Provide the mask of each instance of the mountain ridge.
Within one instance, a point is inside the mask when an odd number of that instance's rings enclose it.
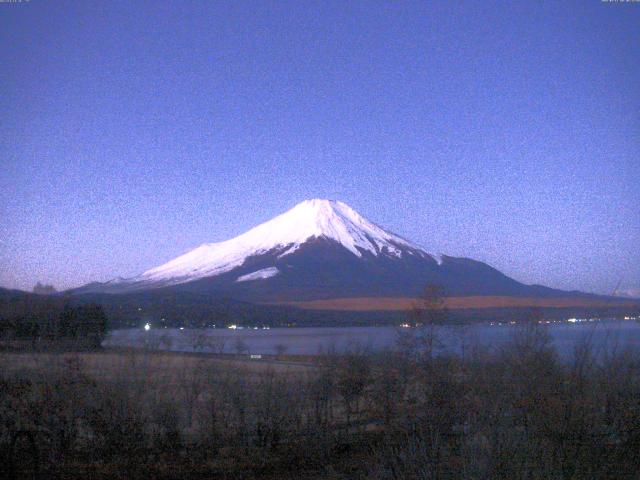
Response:
[[[352,298],[417,298],[426,284],[440,284],[449,296],[507,296],[529,298],[594,297],[582,292],[558,290],[539,285],[527,285],[511,278],[489,265],[472,259],[435,254],[365,218],[343,202],[332,200],[312,199],[301,202],[285,212],[227,241],[203,244],[188,252],[132,278],[90,284],[69,292],[73,294],[96,293],[122,294],[155,290],[204,294],[214,299],[231,298],[241,301],[266,304],[319,301]]]
[[[103,283],[95,282],[75,290],[90,288],[100,290],[127,291],[176,285],[224,274],[243,265],[248,258],[260,255],[275,255],[279,258],[295,253],[303,244],[319,239],[333,240],[358,258],[366,254],[394,256],[409,254],[431,259],[437,263],[441,260],[440,256],[429,253],[421,247],[388,230],[366,219],[346,204],[337,200],[311,199],[299,203],[289,210],[229,240],[212,243],[205,243],[163,264],[130,278],[116,278]]]

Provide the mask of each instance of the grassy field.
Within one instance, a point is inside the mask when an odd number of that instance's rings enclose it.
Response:
[[[248,355],[217,355],[125,349],[106,349],[98,352],[65,352],[61,353],[31,352],[0,352],[0,367],[7,373],[31,370],[65,369],[77,364],[85,374],[96,380],[116,381],[125,379],[129,381],[151,381],[166,384],[172,384],[186,372],[197,368],[214,371],[237,371],[249,378],[272,372],[287,375],[303,375],[314,369],[314,362],[308,357],[282,357],[281,361],[273,357],[266,357],[262,359],[250,359]]]

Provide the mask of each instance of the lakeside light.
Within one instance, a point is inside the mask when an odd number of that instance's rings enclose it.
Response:
[[[226,328],[234,330],[238,328],[237,325],[233,324],[231,325],[230,325]]]
[[[151,327],[152,326],[148,323],[147,322],[144,326],[144,330],[147,331],[149,331]]]

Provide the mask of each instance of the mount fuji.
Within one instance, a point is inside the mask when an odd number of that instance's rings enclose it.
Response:
[[[287,257],[295,256],[298,251],[313,243],[324,243],[349,253],[360,260],[382,256],[396,258],[413,255],[435,261],[433,257],[414,244],[385,230],[364,218],[343,202],[315,199],[304,201],[285,213],[230,240],[218,243],[205,244],[165,264],[147,271],[129,281],[141,285],[166,285],[187,283],[202,278],[218,276],[242,267],[247,264],[254,264],[258,258],[266,256],[272,259],[270,266],[236,277],[237,282],[269,279],[280,274],[280,267],[287,271]]]
[[[371,222],[344,203],[332,200],[312,199],[298,204],[288,211],[230,240],[204,244],[164,264],[148,270],[135,277],[90,284],[70,292],[74,294],[101,293],[110,294],[155,291],[206,295],[210,298],[224,298],[255,303],[282,303],[315,308],[331,308],[331,301],[348,308],[350,298],[360,305],[368,299],[380,303],[380,299],[407,299],[419,296],[426,284],[439,284],[451,297],[524,297],[531,298],[590,297],[578,292],[565,292],[537,285],[526,285],[510,278],[486,264],[471,259],[431,254],[416,244]]]

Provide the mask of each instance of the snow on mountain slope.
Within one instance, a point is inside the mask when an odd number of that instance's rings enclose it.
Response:
[[[241,282],[248,281],[265,279],[270,278],[280,273],[277,267],[269,267],[245,275],[239,276],[235,282]]]
[[[204,244],[189,252],[165,264],[147,271],[129,281],[171,284],[182,283],[196,279],[222,274],[242,265],[246,258],[274,251],[280,258],[294,252],[309,239],[323,237],[339,243],[356,256],[361,257],[364,251],[376,256],[382,254],[399,257],[405,254],[409,254],[435,258],[416,245],[400,237],[385,230],[364,218],[343,202],[315,199],[301,202],[290,210],[260,225],[237,237],[224,242]]]

